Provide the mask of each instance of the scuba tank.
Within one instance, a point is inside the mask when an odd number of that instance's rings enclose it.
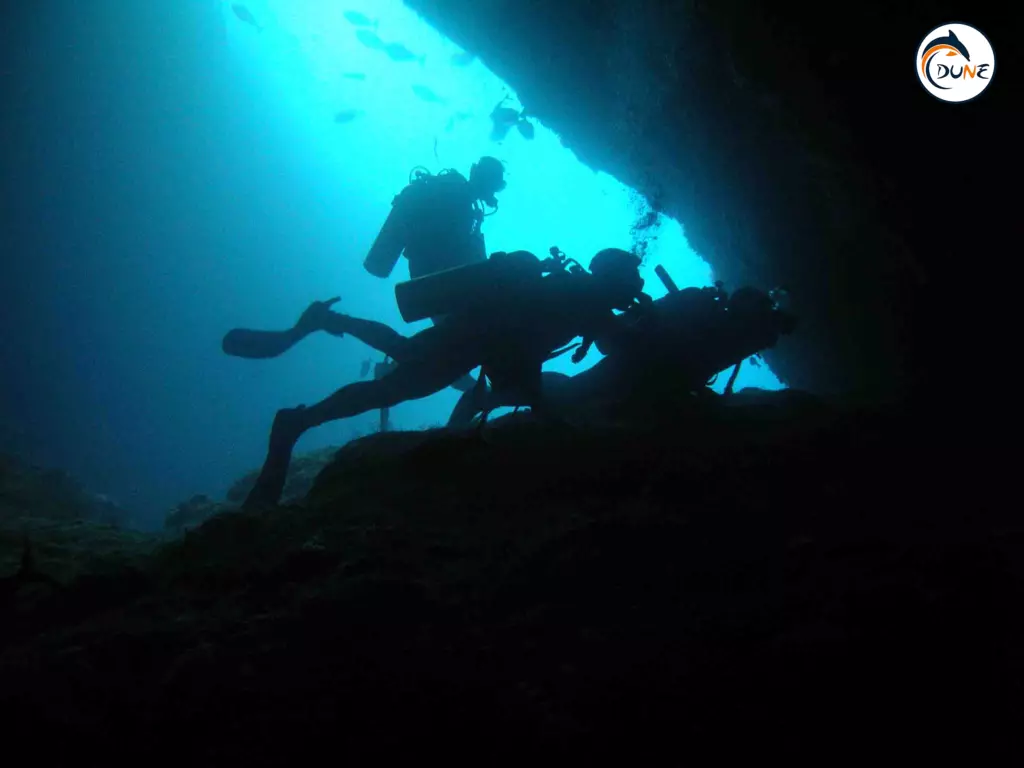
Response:
[[[399,309],[406,323],[453,313],[474,310],[487,311],[511,302],[529,299],[530,294],[545,275],[557,273],[578,274],[586,272],[575,260],[569,258],[555,246],[549,249],[550,257],[542,260],[528,251],[496,252],[484,261],[437,272],[396,284],[395,293]]]
[[[543,277],[542,262],[534,255],[526,251],[496,252],[487,260],[426,275],[396,284],[395,289],[396,300],[403,319],[410,323],[429,318],[477,309],[482,309],[513,297]]]
[[[411,191],[420,180],[429,174],[426,169],[414,168],[410,175],[410,182],[392,201],[392,208],[374,241],[364,261],[364,267],[370,274],[380,278],[388,278],[394,269],[407,243],[408,208]]]
[[[393,200],[392,208],[387,217],[384,224],[375,239],[364,261],[364,268],[372,275],[379,278],[385,278],[389,277],[397,263],[405,246],[406,238],[406,231],[405,211],[399,203],[401,194]]]
[[[370,274],[380,278],[388,278],[394,269],[408,241],[408,228],[410,208],[416,202],[417,194],[423,189],[426,179],[433,178],[426,168],[418,166],[410,172],[408,185],[392,199],[392,208],[364,260],[364,267]]]
[[[364,268],[372,275],[383,279],[389,277],[402,254],[422,232],[425,225],[429,231],[431,221],[436,221],[437,195],[444,199],[445,193],[436,185],[466,181],[456,170],[448,169],[434,175],[422,167],[416,167],[411,171],[408,185],[392,200],[392,208],[364,260]],[[466,251],[474,261],[484,261],[486,257],[482,234],[478,229],[485,213],[481,210],[474,212],[475,219],[471,231],[467,233]]]

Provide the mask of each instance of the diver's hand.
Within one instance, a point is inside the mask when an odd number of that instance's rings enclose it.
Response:
[[[295,332],[304,335],[320,330],[330,331],[331,325],[330,318],[334,314],[329,307],[339,301],[341,297],[335,297],[325,301],[316,301],[310,304],[297,321],[294,328]]]

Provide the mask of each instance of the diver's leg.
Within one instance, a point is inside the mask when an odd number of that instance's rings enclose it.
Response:
[[[327,329],[336,335],[343,333],[349,334],[372,348],[382,352],[397,362],[401,362],[408,357],[407,345],[408,337],[403,336],[386,324],[334,312]],[[450,385],[464,393],[474,387],[476,380],[468,373]],[[441,318],[434,318],[433,322],[436,327]]]
[[[578,408],[585,408],[594,403],[613,400],[619,394],[627,395],[629,382],[622,374],[622,368],[628,368],[619,357],[610,356],[602,359],[589,369],[557,381],[553,378],[545,383],[545,395],[550,401]]]
[[[448,421],[448,427],[467,427],[477,415],[503,407],[517,407],[529,405],[531,400],[530,393],[516,387],[509,387],[493,390],[481,387],[478,382],[477,386],[465,392],[459,399]],[[560,409],[567,404],[569,384],[573,377],[555,372],[542,372],[542,396],[546,402]]]
[[[244,503],[245,508],[276,503],[282,493],[292,452],[297,441],[305,431],[330,421],[354,416],[372,410],[393,407],[403,402],[423,398],[442,390],[461,375],[474,367],[472,362],[463,363],[453,357],[438,363],[413,362],[397,366],[393,371],[380,379],[347,385],[317,404],[307,408],[302,406],[278,411],[273,422],[266,459],[257,482]]]
[[[540,365],[524,370],[518,379],[516,388],[521,392],[524,402],[531,410],[539,415],[548,410],[548,405],[543,395],[542,378],[542,371]]]
[[[476,385],[478,379],[474,379],[470,372],[450,385],[455,389],[465,394],[472,390]],[[435,328],[443,325],[448,316],[443,315],[432,317],[430,319]]]
[[[369,346],[400,362],[406,354],[405,350],[408,339],[386,324],[339,313],[332,313],[327,322],[327,328],[329,332],[337,335],[342,333],[350,335]]]
[[[394,407],[404,402],[420,399],[432,395],[450,385],[452,381],[471,368],[472,364],[447,361],[440,364],[415,361],[397,365],[390,373],[375,381],[359,382],[344,387],[321,402],[297,412],[296,421],[302,432],[328,422],[353,416],[372,410]]]
[[[541,369],[541,365],[524,367],[517,375],[513,384],[510,388],[510,392],[525,405],[529,407],[534,416],[549,424],[564,426],[572,426],[567,417],[563,403],[557,397],[552,397],[545,390],[544,383],[544,375]]]
[[[490,404],[492,394],[487,386],[485,377],[481,375],[476,381],[475,385],[464,391],[457,402],[449,418],[447,426],[451,428],[465,427],[470,425],[474,417],[493,408]]]
[[[301,410],[301,406],[296,409],[282,409],[277,412],[273,421],[266,458],[256,481],[242,505],[243,509],[252,509],[264,505],[276,504],[279,500],[285,484],[294,446],[301,434],[295,430],[293,415],[295,411]]]

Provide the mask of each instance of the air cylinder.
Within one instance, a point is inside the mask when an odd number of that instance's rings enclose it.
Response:
[[[470,310],[496,308],[503,302],[518,296],[528,284],[542,277],[540,260],[528,251],[518,251],[510,253],[496,252],[486,261],[441,271],[396,284],[395,289],[396,301],[403,318],[407,323]]]

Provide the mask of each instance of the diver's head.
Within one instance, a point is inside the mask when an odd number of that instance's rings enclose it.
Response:
[[[484,156],[470,168],[469,180],[478,199],[493,207],[497,205],[495,195],[504,189],[506,185],[504,178],[504,167],[500,161],[493,157]]]
[[[590,262],[590,272],[607,293],[613,307],[617,309],[625,310],[640,296],[645,282],[639,272],[640,258],[634,254],[621,249],[609,248],[598,252]]]

